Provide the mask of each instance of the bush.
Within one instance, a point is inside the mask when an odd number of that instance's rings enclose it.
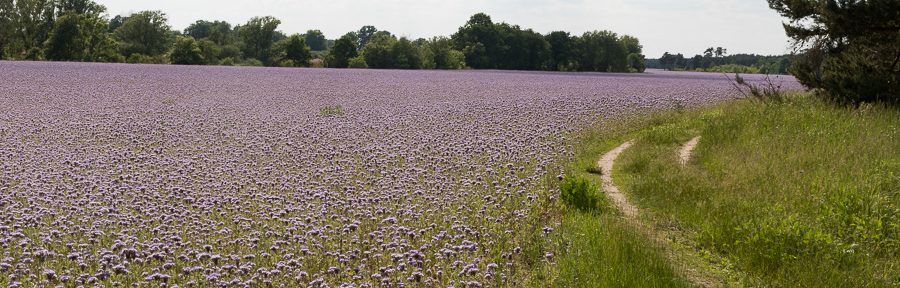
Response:
[[[135,53],[127,57],[126,61],[127,63],[136,64],[148,64],[153,63],[152,58],[152,57],[137,53]]]
[[[447,69],[461,69],[466,68],[465,55],[463,52],[456,50],[450,50],[448,57]]]
[[[235,64],[234,58],[228,57],[226,58],[225,58],[220,61],[219,60],[219,65],[226,66],[234,66]]]
[[[368,66],[363,56],[358,56],[351,59],[350,59],[348,68],[368,68]]]
[[[201,52],[204,60],[204,64],[214,65],[218,64],[220,60],[219,56],[222,52],[222,48],[214,42],[208,39],[201,39],[196,41],[197,45]]]
[[[38,61],[43,59],[43,50],[39,47],[33,47],[29,49],[28,49],[26,54],[25,55],[25,59],[28,60]]]
[[[636,72],[640,73],[645,72],[646,68],[644,56],[638,53],[632,53],[627,56],[627,60],[630,72]]]
[[[221,47],[221,50],[218,56],[219,57],[224,59],[225,58],[230,58],[237,59],[241,57],[242,56],[241,51],[241,50],[238,46],[234,45],[226,45]]]
[[[766,75],[762,84],[753,84],[745,80],[740,74],[736,74],[732,83],[735,88],[746,97],[752,97],[755,99],[765,102],[774,102],[778,103],[783,102],[785,97],[779,84],[775,84],[769,77],[769,75]]]
[[[296,63],[292,60],[288,59],[289,60],[282,60],[277,62],[277,66],[280,67],[290,68],[297,67]]]
[[[588,180],[581,177],[576,176],[574,177],[567,177],[560,183],[561,199],[564,203],[577,209],[583,211],[592,211],[598,208],[601,202],[601,200],[597,194],[599,190],[597,186],[592,183]]]
[[[263,62],[257,59],[253,58],[247,58],[249,59],[245,59],[240,65],[241,66],[250,66],[259,67],[264,66]]]
[[[357,47],[354,38],[346,35],[336,41],[326,58],[326,66],[334,68],[347,68],[350,59],[358,56]]]

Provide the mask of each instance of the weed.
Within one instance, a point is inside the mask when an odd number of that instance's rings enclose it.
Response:
[[[579,176],[569,176],[560,183],[561,198],[565,203],[582,211],[592,211],[598,208],[600,202],[598,194],[598,187],[589,181]]]
[[[764,77],[762,85],[757,85],[746,81],[740,74],[736,73],[732,82],[732,84],[740,93],[746,97],[752,97],[763,102],[774,102],[778,103],[783,102],[784,98],[783,90],[780,84],[776,84],[767,73]]]
[[[345,113],[344,109],[340,106],[327,106],[320,109],[320,115],[327,117],[336,116],[343,116]]]

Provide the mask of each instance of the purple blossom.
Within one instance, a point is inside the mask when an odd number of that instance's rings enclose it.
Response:
[[[456,284],[461,287],[479,287],[503,281],[524,264],[517,239],[531,239],[533,230],[520,223],[535,223],[557,191],[544,180],[559,175],[562,162],[573,154],[566,143],[569,134],[639,110],[702,105],[730,99],[736,92],[719,74],[654,72],[641,74],[457,71],[313,70],[0,61],[0,215],[10,215],[0,225],[0,267],[10,287],[50,286],[39,282],[57,278],[68,286],[108,285],[108,281],[120,281],[121,287],[171,285],[186,287],[257,286],[305,283],[310,286],[349,287]],[[788,90],[801,88],[792,77],[779,79]],[[342,107],[342,115],[322,115],[322,107]],[[547,223],[540,233],[551,235],[559,224]],[[555,251],[541,251],[551,262]],[[505,259],[500,265],[489,261]]]

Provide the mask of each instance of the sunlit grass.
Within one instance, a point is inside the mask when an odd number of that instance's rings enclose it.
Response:
[[[846,108],[830,106],[807,96],[795,96],[780,104],[740,101],[717,107],[682,113],[668,113],[658,116],[640,133],[636,145],[623,154],[617,167],[619,185],[640,208],[650,212],[653,220],[684,232],[701,249],[706,249],[733,261],[749,285],[784,287],[797,286],[822,287],[874,287],[900,285],[900,219],[900,112],[891,108],[877,107]],[[698,135],[703,136],[693,158],[685,168],[678,163],[675,152],[681,144]]]
[[[667,259],[663,248],[656,242],[650,239],[636,227],[626,222],[599,189],[601,181],[595,165],[601,155],[632,136],[635,130],[646,125],[646,118],[639,118],[613,123],[587,130],[580,134],[574,147],[575,156],[566,168],[566,179],[562,181],[564,188],[574,182],[584,186],[596,188],[594,196],[584,190],[581,199],[593,199],[596,203],[587,204],[583,201],[562,201],[565,207],[561,208],[561,227],[558,242],[560,253],[556,269],[558,274],[552,286],[557,287],[689,287],[688,282],[679,275]]]

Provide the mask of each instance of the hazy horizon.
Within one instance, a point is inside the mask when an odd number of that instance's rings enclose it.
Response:
[[[143,10],[159,10],[167,14],[173,29],[182,30],[197,20],[223,20],[238,25],[255,16],[273,16],[283,21],[279,29],[287,34],[302,33],[311,29],[320,29],[330,40],[366,25],[411,38],[423,38],[452,35],[473,14],[481,12],[489,14],[495,22],[505,22],[544,33],[561,30],[577,35],[594,30],[609,30],[638,37],[648,58],[658,58],[663,52],[682,53],[688,56],[702,53],[705,48],[715,46],[727,48],[730,54],[743,53],[771,55],[789,53],[788,40],[782,28],[782,20],[764,1],[728,0],[690,0],[677,2],[660,0],[624,0],[602,1],[569,0],[481,1],[393,0],[375,4],[344,0],[330,2],[262,0],[254,1],[212,0],[182,1],[165,0],[154,1],[100,0],[108,9],[109,16],[124,15]]]

